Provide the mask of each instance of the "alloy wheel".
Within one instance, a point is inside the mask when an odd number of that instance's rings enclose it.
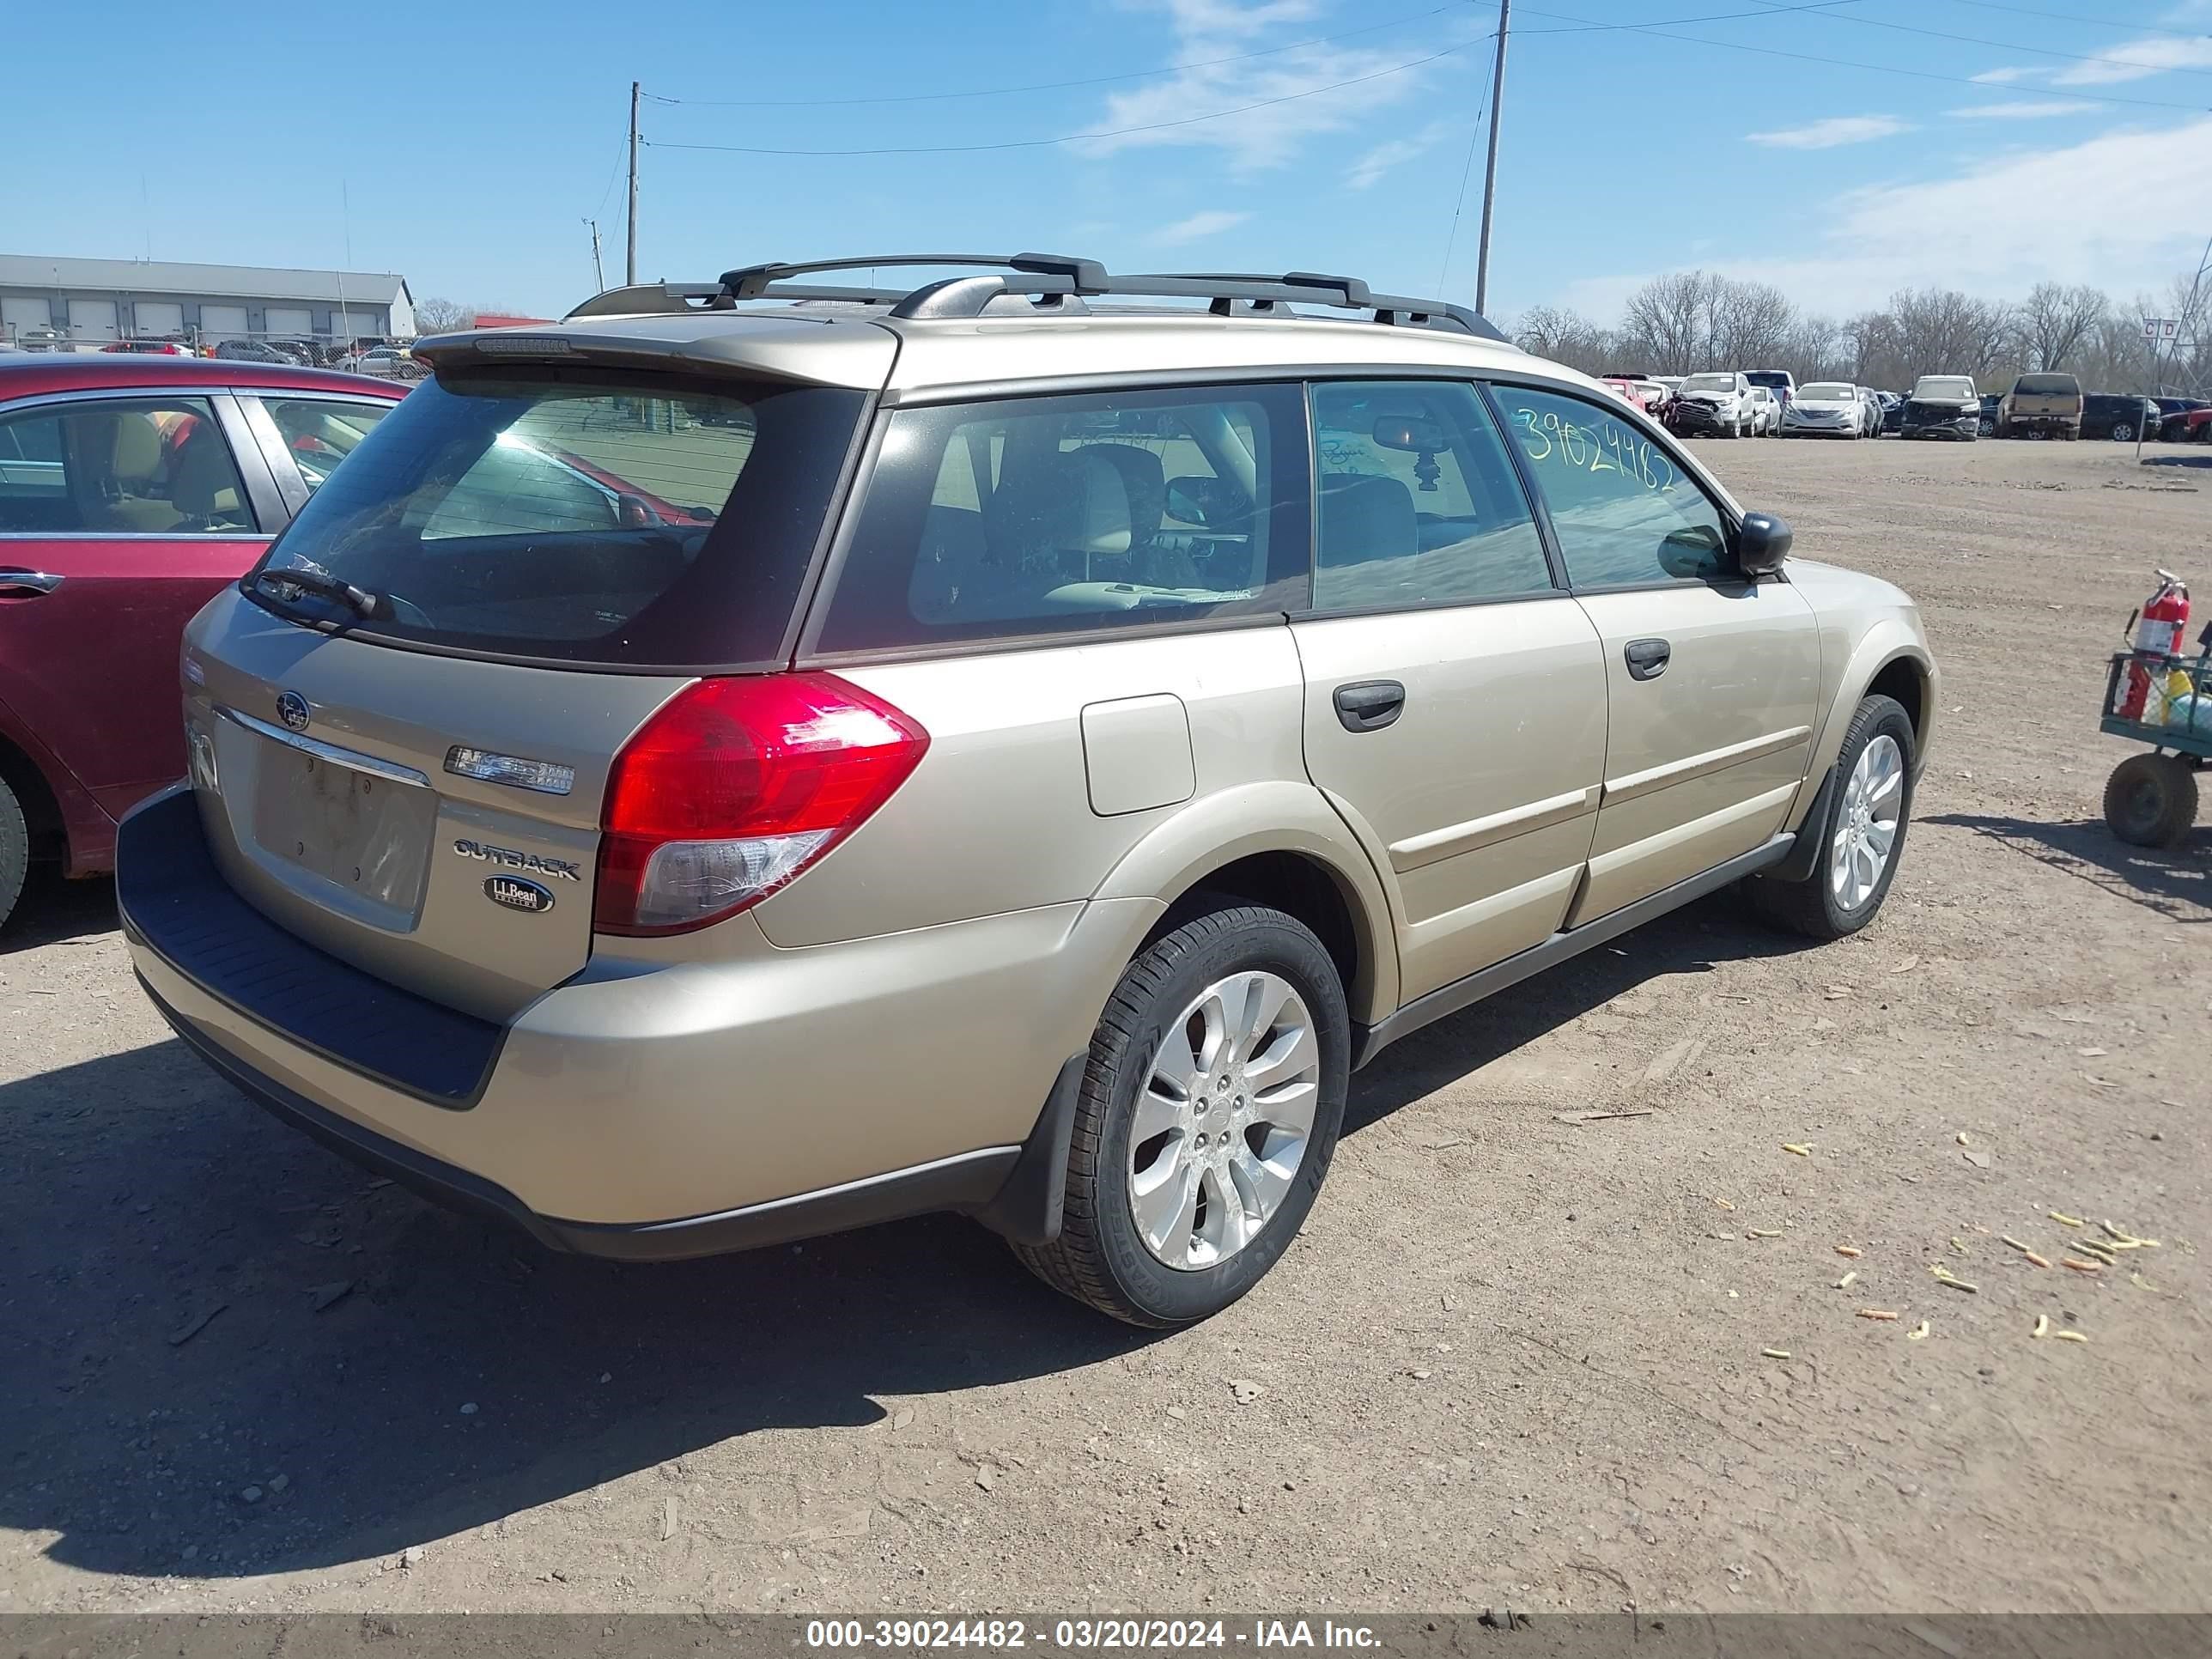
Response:
[[[1170,1268],[1196,1272],[1228,1260],[1256,1237],[1283,1204],[1305,1157],[1319,1101],[1322,1055],[1311,1012],[1291,981],[1273,973],[1243,970],[1210,984],[1169,1028],[1146,1066],[1128,1142],[1128,1203],[1136,1231],[1149,1253]]]
[[[1863,749],[1848,780],[1831,847],[1829,880],[1837,901],[1844,909],[1855,911],[1865,905],[1880,885],[1894,849],[1902,817],[1905,769],[1900,747],[1893,737],[1881,732]]]

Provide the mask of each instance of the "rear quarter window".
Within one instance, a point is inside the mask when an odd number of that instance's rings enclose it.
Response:
[[[860,392],[763,383],[723,383],[564,368],[441,376],[420,386],[374,426],[315,493],[266,561],[269,570],[319,570],[378,596],[377,615],[362,620],[307,591],[247,582],[254,598],[307,621],[345,621],[354,633],[494,654],[635,668],[724,666],[759,662],[778,654],[855,434],[866,398]]]
[[[814,644],[821,653],[896,650],[1286,611],[1306,604],[1310,520],[1303,392],[1296,386],[1075,393],[902,410],[887,416],[872,474]]]

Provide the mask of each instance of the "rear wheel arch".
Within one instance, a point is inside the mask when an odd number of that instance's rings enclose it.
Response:
[[[1368,1006],[1375,990],[1375,964],[1382,950],[1355,890],[1340,870],[1309,852],[1280,849],[1246,853],[1194,875],[1180,892],[1168,896],[1168,907],[1140,945],[1139,951],[1197,916],[1234,905],[1257,905],[1285,913],[1308,927],[1322,943],[1338,970],[1349,1003],[1356,1010]]]
[[[55,793],[38,763],[5,735],[0,733],[0,781],[4,781],[17,799],[29,833],[31,855],[34,860],[66,859],[68,851],[67,823]]]

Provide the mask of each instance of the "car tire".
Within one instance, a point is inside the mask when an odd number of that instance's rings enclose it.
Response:
[[[1818,823],[1808,822],[1798,833],[1816,836],[1820,849],[1812,872],[1800,881],[1761,875],[1752,878],[1747,891],[1755,906],[1777,924],[1814,939],[1830,941],[1847,937],[1869,925],[1878,914],[1903,855],[1912,799],[1915,735],[1911,718],[1895,699],[1877,695],[1863,698],[1854,715],[1835,764],[1838,786],[1829,795]],[[1886,846],[1872,832],[1887,823]],[[1881,846],[1878,866],[1869,868],[1871,854]]]
[[[1995,421],[1987,417],[1984,417],[1978,422],[1978,435],[1983,437],[1994,437],[1997,435],[1997,429]]]
[[[1266,907],[1232,905],[1196,917],[1153,941],[1125,969],[1095,1030],[1076,1106],[1060,1236],[1046,1245],[1014,1244],[1015,1254],[1048,1285],[1129,1324],[1163,1330],[1197,1323],[1237,1301],[1276,1262],[1306,1218],[1332,1160],[1348,1088],[1351,1026],[1343,985],[1335,963],[1311,931],[1289,915]],[[1283,1133],[1248,1115],[1266,1110],[1272,1108],[1296,1120],[1311,1109],[1289,1170],[1262,1153]],[[1247,1065],[1285,1047],[1298,1072],[1244,1094]],[[1229,1008],[1255,984],[1267,1028],[1240,1041]],[[1194,1058],[1221,1065],[1212,1109],[1205,1110],[1206,1092],[1175,1084]],[[1141,1230],[1137,1208],[1148,1191],[1162,1194],[1157,1215],[1166,1253]],[[1286,988],[1289,994],[1271,1016],[1263,1011],[1267,998]]]
[[[2172,849],[2185,839],[2195,823],[2198,805],[2198,788],[2193,770],[2176,756],[2154,752],[2134,755],[2121,763],[2109,777],[2104,793],[2103,810],[2108,826],[2118,838],[2131,845],[2156,849]]]
[[[2113,423],[2110,434],[2112,441],[2123,443],[2130,442],[2135,439],[2136,432],[2134,426],[2124,421]]]
[[[5,780],[0,780],[0,927],[4,927],[20,898],[28,871],[29,842],[27,821],[17,796]]]

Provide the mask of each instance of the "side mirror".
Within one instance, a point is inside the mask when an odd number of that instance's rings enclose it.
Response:
[[[1790,553],[1794,534],[1787,521],[1765,513],[1748,513],[1742,519],[1737,534],[1738,564],[1744,576],[1755,578],[1777,573]]]
[[[634,494],[623,493],[618,496],[617,518],[619,526],[623,528],[646,528],[665,522],[660,514],[645,499]]]

